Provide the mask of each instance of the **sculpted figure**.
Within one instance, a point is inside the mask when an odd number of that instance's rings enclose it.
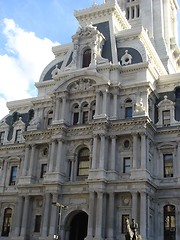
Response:
[[[130,225],[129,219],[126,219],[126,223],[127,233],[125,235],[125,239],[128,240],[142,240],[141,235],[139,235],[137,229],[138,229],[138,225],[133,218],[131,223]]]

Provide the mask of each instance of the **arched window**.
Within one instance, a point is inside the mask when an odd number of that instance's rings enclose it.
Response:
[[[87,104],[86,102],[82,104],[82,123],[84,124],[88,123],[89,119],[89,111],[88,102]]]
[[[88,67],[89,67],[91,60],[91,49],[88,49],[84,51],[83,56],[83,62],[82,66],[83,68]]]
[[[79,106],[80,105],[76,104],[73,106],[72,115],[72,119],[73,125],[75,125],[79,123]]]
[[[4,217],[3,221],[2,234],[0,235],[8,237],[9,235],[11,225],[12,217],[12,209],[10,208],[6,208],[4,212]]]
[[[80,150],[78,156],[78,163],[77,176],[88,176],[89,172],[89,154],[90,156],[89,150],[88,148],[84,148]]]
[[[132,116],[132,100],[131,99],[127,99],[125,102],[125,118],[131,118]]]
[[[175,235],[176,237],[176,225],[175,210],[175,206],[171,205],[167,205],[165,206],[164,207],[164,240],[174,240],[176,239]]]
[[[48,117],[47,124],[50,125],[52,124],[53,115],[53,111],[51,109],[48,113]]]

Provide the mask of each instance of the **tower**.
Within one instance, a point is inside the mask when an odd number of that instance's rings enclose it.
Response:
[[[129,22],[132,27],[142,26],[148,33],[149,37],[151,40],[166,69],[170,73],[174,73],[179,69],[180,63],[180,57],[179,59],[180,51],[178,45],[177,17],[178,4],[176,0],[148,0],[144,1],[138,0],[117,0],[122,10],[124,11]]]

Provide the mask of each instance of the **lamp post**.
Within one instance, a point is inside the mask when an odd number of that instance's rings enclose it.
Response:
[[[64,205],[59,203],[60,202],[54,202],[51,204],[57,207],[58,207],[58,220],[56,229],[56,233],[54,235],[54,239],[59,240],[61,239],[60,234],[61,219],[62,213],[62,209],[66,209],[68,207]]]

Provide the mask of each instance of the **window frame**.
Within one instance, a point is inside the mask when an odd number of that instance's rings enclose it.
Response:
[[[38,214],[36,215],[35,216],[34,228],[34,232],[36,233],[40,233],[41,229],[42,215]]]
[[[170,178],[174,177],[174,166],[173,159],[174,161],[173,157],[173,154],[171,153],[164,153],[163,156],[163,174],[164,178]],[[167,168],[169,167],[171,168],[171,170],[169,174],[165,172],[167,172]],[[170,166],[168,164],[167,166],[167,161],[170,161],[171,164]],[[168,157],[171,156],[171,159],[169,160],[170,159],[166,159],[164,158]]]
[[[15,138],[15,143],[19,143],[21,141],[21,137],[22,131],[21,129],[16,129]]]
[[[88,48],[84,50],[82,60],[82,68],[84,68],[89,67],[89,66],[91,62],[91,50],[92,49]]]
[[[78,154],[78,162],[77,173],[77,177],[87,177],[89,174],[89,168],[90,156],[90,152],[88,148],[86,147],[85,147],[81,149],[80,150]],[[89,155],[85,155],[84,157],[84,155],[80,156],[83,151],[87,151],[88,150]],[[87,170],[87,173],[85,174],[81,174],[81,172],[80,174],[81,170],[86,172]],[[87,163],[84,165],[88,164],[89,165],[84,167],[83,164],[83,163]]]
[[[12,217],[12,208],[5,208],[4,211],[3,222],[1,236],[6,237],[8,237],[11,229]],[[10,213],[6,212],[9,210],[10,210]]]
[[[42,163],[41,166],[40,178],[43,179],[45,174],[46,174],[47,170],[47,163]]]
[[[169,205],[165,205],[163,209],[164,219],[164,240],[170,240],[168,239],[175,240],[176,240],[176,209],[174,205],[168,204]],[[168,208],[171,208],[172,210],[173,211],[168,211]],[[174,226],[173,228],[172,224],[173,222]],[[168,220],[168,221],[166,220],[167,218]]]
[[[131,168],[131,158],[129,157],[123,157],[123,173],[126,174],[130,174]],[[128,159],[129,163],[128,165],[127,161]]]
[[[1,131],[0,134],[0,145],[4,145],[5,135],[5,131]]]
[[[15,165],[11,166],[10,174],[9,185],[9,186],[13,186],[16,185],[17,177],[18,166],[16,165]],[[14,171],[15,169],[15,173]]]

